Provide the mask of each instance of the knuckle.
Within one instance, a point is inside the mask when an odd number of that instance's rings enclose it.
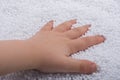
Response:
[[[89,37],[87,37],[83,39],[83,43],[85,46],[90,44],[91,41]]]
[[[74,28],[73,31],[80,33],[81,32],[80,29],[76,28]]]
[[[66,22],[62,25],[66,26],[70,26],[71,25],[70,22]]]
[[[87,37],[85,39],[84,37],[84,42],[87,43],[91,40],[89,39],[91,38]]]
[[[67,42],[67,46],[69,53],[73,53],[75,51],[75,47],[72,46],[70,42]]]
[[[83,39],[85,40],[83,41],[87,41],[85,42],[89,41],[89,37],[87,37]]]
[[[90,62],[87,61],[89,60],[81,60],[84,61],[80,63],[79,66],[79,71],[82,73],[89,74],[91,72],[91,68],[90,65],[91,67]]]
[[[83,63],[80,63],[78,67],[78,70],[82,73],[86,73],[86,71],[85,67]]]
[[[68,47],[68,49],[69,53],[74,52],[75,49],[71,47]]]
[[[97,43],[99,42],[99,37],[97,36],[94,37],[94,42]]]

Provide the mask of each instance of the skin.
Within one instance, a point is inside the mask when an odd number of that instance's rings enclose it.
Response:
[[[72,20],[70,20],[58,25],[59,26],[53,27],[53,20],[44,25],[41,30],[40,30],[32,37],[28,39],[24,40],[12,40],[0,41],[0,73],[1,75],[6,74],[12,72],[18,71],[31,69],[35,69],[39,70],[43,72],[48,72],[52,73],[61,72],[71,72],[85,74],[89,74],[94,72],[97,71],[97,67],[96,63],[92,62],[88,60],[79,60],[71,58],[70,55],[74,54],[74,53],[79,51],[84,50],[91,46],[104,42],[105,38],[101,35],[90,36],[84,37],[79,37],[85,34],[87,32],[91,25],[90,24],[82,26],[76,28],[72,28],[72,25],[76,23],[76,19]]]

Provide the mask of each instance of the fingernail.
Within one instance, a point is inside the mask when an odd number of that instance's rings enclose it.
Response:
[[[73,20],[76,24],[77,20],[77,19],[73,19]]]
[[[78,19],[72,19],[76,21]]]
[[[102,35],[99,36],[104,40],[106,40],[106,38]]]
[[[48,22],[51,23],[53,21],[51,20]]]
[[[88,24],[88,27],[91,27],[91,24]]]
[[[51,20],[48,22],[53,22],[55,20]]]

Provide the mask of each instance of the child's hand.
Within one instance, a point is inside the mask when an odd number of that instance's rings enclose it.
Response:
[[[53,21],[48,22],[36,35],[26,41],[29,43],[27,44],[31,46],[30,49],[32,53],[33,58],[35,58],[32,60],[36,62],[34,63],[33,64],[35,69],[37,69],[43,72],[71,72],[86,73],[88,74],[96,71],[97,69],[97,67],[95,63],[87,60],[77,60],[70,57],[70,55],[78,51],[87,49],[89,47],[93,45],[99,44],[100,43],[104,41],[105,39],[104,37],[100,35],[84,37],[82,38],[79,37],[82,36],[87,31],[90,26],[91,25],[85,25],[81,27],[71,29],[72,25],[76,23],[76,20],[71,20],[66,22],[65,22],[61,24],[54,28],[53,27]]]

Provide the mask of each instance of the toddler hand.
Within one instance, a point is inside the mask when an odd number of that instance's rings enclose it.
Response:
[[[59,25],[54,28],[53,27],[53,21],[48,22],[42,29],[38,32],[34,36],[27,40],[28,44],[29,46],[30,44],[30,49],[32,53],[31,55],[33,56],[33,61],[36,62],[32,64],[35,65],[35,69],[37,69],[43,72],[75,72],[85,74],[89,74],[96,71],[97,69],[97,67],[95,63],[87,60],[77,60],[70,57],[70,55],[74,54],[76,52],[87,49],[89,47],[100,43],[104,41],[105,39],[103,36],[99,35],[84,37],[79,37],[86,33],[88,30],[90,26],[91,25],[86,25],[79,27],[71,29],[72,25],[76,23],[76,20],[69,20],[71,21],[67,21]]]

